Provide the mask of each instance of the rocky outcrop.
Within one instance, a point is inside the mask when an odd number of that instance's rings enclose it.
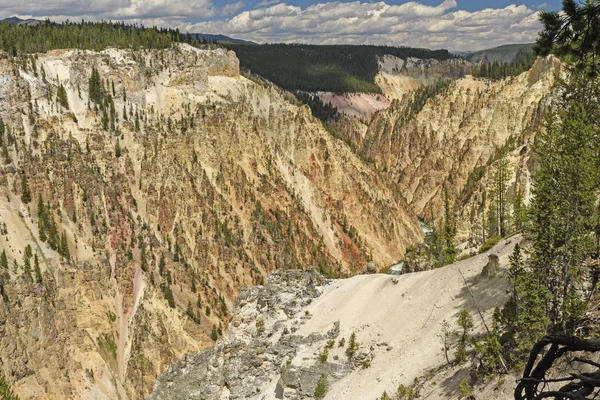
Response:
[[[311,316],[305,309],[315,298],[319,297],[329,282],[316,272],[286,271],[277,271],[269,276],[265,285],[244,290],[239,294],[229,331],[214,347],[198,354],[188,354],[180,361],[171,365],[156,383],[154,391],[148,399],[230,399],[258,397],[296,399],[313,397],[316,384],[322,373],[334,380],[347,375],[355,366],[333,360],[324,360],[314,357],[309,361],[303,360],[302,366],[295,366],[293,361],[301,347],[318,343],[325,347],[327,339],[337,344],[336,340],[339,335],[339,322],[334,323],[328,332],[314,333],[304,337],[295,333]],[[264,386],[270,386],[276,381],[274,392],[267,391]]]

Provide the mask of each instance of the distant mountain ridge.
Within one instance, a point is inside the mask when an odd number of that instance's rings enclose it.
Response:
[[[22,19],[18,17],[15,16],[13,17],[6,18],[1,21],[0,22],[6,22],[10,24],[21,25],[34,26],[45,23],[45,21],[34,19]]]
[[[501,63],[510,63],[525,55],[529,54],[533,52],[533,43],[528,43],[524,44],[509,44],[489,49],[482,50],[474,52],[466,53],[461,54],[466,60],[475,63],[483,62],[490,63],[497,61]]]
[[[211,34],[195,33],[191,33],[196,39],[201,40],[214,41],[223,43],[242,44],[249,44],[254,45],[257,43],[240,39],[233,38],[220,34]]]

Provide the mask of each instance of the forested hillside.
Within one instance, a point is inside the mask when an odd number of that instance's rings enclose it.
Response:
[[[377,56],[392,55],[403,59],[410,57],[445,60],[453,57],[447,50],[433,50],[405,47],[375,46],[280,44],[248,45],[227,44],[226,47],[235,51],[241,63],[241,67],[260,75],[287,90],[295,92],[299,90],[308,92],[323,91],[340,93],[353,92],[380,93],[380,88],[373,82],[378,70]]]

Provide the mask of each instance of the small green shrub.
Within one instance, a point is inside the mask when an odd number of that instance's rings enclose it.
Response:
[[[473,399],[473,391],[471,386],[468,382],[466,377],[461,381],[460,386],[460,390],[462,399],[463,398],[469,399]]]
[[[321,362],[326,362],[328,358],[329,354],[329,352],[327,348],[325,348],[320,352],[319,353],[319,358]]]
[[[483,243],[479,249],[479,253],[482,253],[490,249],[498,243],[502,238],[502,237],[498,235],[495,235],[490,237]]]
[[[327,376],[325,374],[321,374],[320,378],[319,379],[315,388],[315,392],[314,394],[316,399],[320,399],[324,398],[329,389]]]

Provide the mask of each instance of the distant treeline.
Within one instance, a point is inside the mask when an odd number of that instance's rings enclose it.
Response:
[[[356,92],[380,93],[380,88],[373,82],[378,70],[377,56],[389,54],[401,58],[413,57],[445,60],[454,57],[446,50],[431,50],[415,48],[365,45],[325,45],[279,44],[249,45],[241,44],[225,44],[226,47],[235,51],[243,68],[260,75],[279,86],[292,92],[301,91],[309,92],[324,91],[339,93]]]
[[[473,76],[478,77],[489,78],[495,80],[503,79],[510,76],[516,76],[524,72],[529,70],[532,66],[536,59],[536,53],[530,53],[520,57],[511,63],[502,63],[495,61],[492,63],[482,63],[479,67],[473,71]]]
[[[141,47],[158,49],[170,47],[174,42],[192,40],[192,35],[182,35],[178,30],[161,28],[146,28],[140,25],[130,25],[123,23],[101,22],[96,23],[83,21],[79,23],[67,22],[58,24],[47,21],[34,26],[11,24],[5,21],[0,24],[0,43],[1,49],[13,56],[25,53],[41,53],[56,49],[70,48],[101,51],[107,47],[130,48],[136,49]]]

